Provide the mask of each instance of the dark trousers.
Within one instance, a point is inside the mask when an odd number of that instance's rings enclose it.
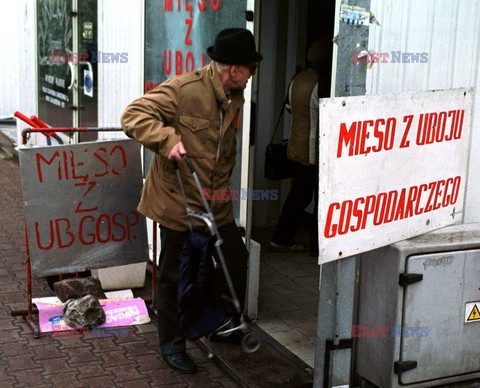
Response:
[[[161,351],[163,355],[185,352],[185,339],[181,331],[178,316],[178,304],[177,304],[180,251],[188,232],[181,232],[160,226],[161,249],[159,261],[157,290],[156,294],[157,316],[157,324]],[[219,227],[219,233],[223,240],[221,247],[236,293],[243,309],[245,299],[248,252],[236,225],[235,222]],[[222,284],[219,284],[220,292],[230,296],[226,283],[222,277]]]
[[[275,231],[272,237],[272,241],[277,244],[290,246],[295,244],[295,237],[303,222],[304,218],[304,211],[314,197],[314,220],[310,235],[310,251],[318,251],[317,233],[318,229],[317,212],[318,202],[318,166],[308,165],[308,166],[295,163],[291,190],[290,191],[283,206]]]

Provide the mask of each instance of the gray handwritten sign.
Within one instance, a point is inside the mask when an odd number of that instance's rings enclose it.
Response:
[[[131,140],[114,141],[81,143],[73,145],[27,148],[19,150],[28,241],[33,275],[37,277],[147,261],[148,257],[148,244],[145,218],[135,210],[141,196],[142,180],[139,144]]]

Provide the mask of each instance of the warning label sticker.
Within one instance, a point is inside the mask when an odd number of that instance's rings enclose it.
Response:
[[[465,322],[468,323],[476,321],[480,321],[480,311],[478,306],[480,306],[480,302],[469,302],[471,303],[466,303],[465,316]]]

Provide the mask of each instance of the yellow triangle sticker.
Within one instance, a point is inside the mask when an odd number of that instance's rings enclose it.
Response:
[[[480,320],[480,313],[479,309],[476,304],[475,304],[467,319],[467,321],[471,321]]]

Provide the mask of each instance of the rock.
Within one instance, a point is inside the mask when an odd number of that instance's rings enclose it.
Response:
[[[87,295],[77,299],[69,299],[64,306],[64,320],[66,324],[72,327],[92,327],[100,325],[105,322],[106,318],[105,312],[97,299],[91,295]]]
[[[92,295],[99,299],[107,299],[102,289],[100,281],[95,277],[90,276],[90,277],[81,278],[77,278],[67,279],[54,283],[54,290],[56,294],[63,303],[70,299],[75,299],[80,298],[87,295]]]

